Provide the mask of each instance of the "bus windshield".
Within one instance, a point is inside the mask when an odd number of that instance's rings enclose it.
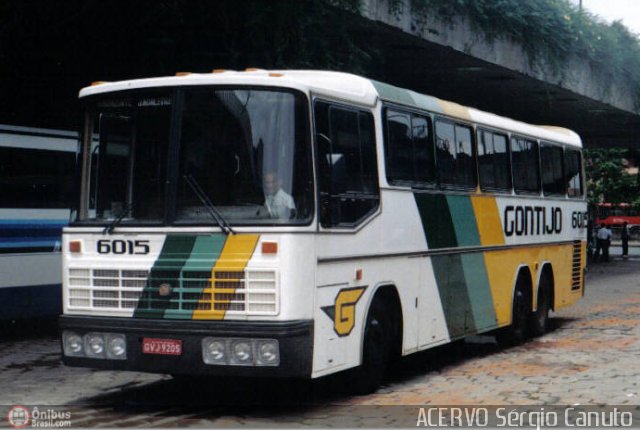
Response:
[[[180,225],[219,225],[211,212],[211,205],[229,225],[292,224],[306,224],[311,220],[313,195],[307,104],[303,95],[291,91],[199,86],[175,89],[129,92],[93,97],[89,103],[91,139],[85,137],[85,156],[83,198],[87,209],[80,213],[79,222],[136,224],[153,223]]]

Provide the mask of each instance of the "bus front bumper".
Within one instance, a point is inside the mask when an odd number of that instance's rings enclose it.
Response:
[[[230,321],[203,321],[62,315],[59,320],[63,361],[65,365],[113,370],[126,370],[179,375],[204,375],[266,377],[294,377],[307,378],[311,376],[313,349],[313,322],[309,320],[262,322]]]

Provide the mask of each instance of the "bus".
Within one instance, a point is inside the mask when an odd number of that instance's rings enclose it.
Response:
[[[625,221],[630,226],[640,226],[640,213],[630,203],[598,203],[596,206],[596,224],[601,225],[603,224],[609,227],[622,227]]]
[[[0,320],[8,320],[58,316],[62,311],[61,281],[62,277],[61,235],[62,229],[69,221],[72,207],[77,201],[75,166],[78,147],[78,136],[76,132],[69,131],[6,125],[0,125],[0,274]]]
[[[516,343],[545,331],[549,313],[573,304],[583,295],[586,237],[586,206],[581,140],[567,129],[534,126],[350,74],[326,71],[252,70],[180,73],[175,76],[96,84],[79,91],[86,113],[83,133],[81,194],[78,216],[63,232],[63,314],[59,322],[65,365],[186,375],[316,378],[343,371],[355,392],[373,392],[394,359],[475,334],[497,331],[501,338]]]

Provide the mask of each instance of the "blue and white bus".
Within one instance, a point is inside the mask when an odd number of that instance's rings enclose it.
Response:
[[[5,125],[0,125],[0,320],[8,320],[58,315],[61,310],[61,262],[60,245],[62,228],[69,222],[71,206],[76,202],[75,167],[78,141],[76,132]]]

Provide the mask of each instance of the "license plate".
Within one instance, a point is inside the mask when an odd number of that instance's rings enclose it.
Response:
[[[182,340],[170,339],[148,338],[143,338],[142,348],[142,352],[146,354],[171,355],[182,355]]]

